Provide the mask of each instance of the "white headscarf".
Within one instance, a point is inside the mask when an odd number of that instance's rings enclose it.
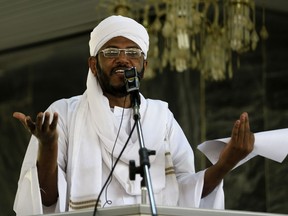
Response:
[[[147,59],[147,54],[149,47],[149,36],[145,27],[134,20],[130,18],[118,15],[114,15],[105,19],[98,24],[91,33],[90,36],[89,46],[90,48],[90,55],[95,56],[99,51],[104,44],[111,39],[118,36],[122,36],[131,40],[137,44],[141,49],[144,53],[144,58]]]

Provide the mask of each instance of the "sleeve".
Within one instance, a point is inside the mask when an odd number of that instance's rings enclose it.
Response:
[[[39,185],[37,168],[36,164],[38,152],[38,141],[36,137],[32,135],[23,161],[18,182],[18,186],[14,202],[13,210],[14,210],[16,214],[22,216],[27,215],[31,215],[47,213],[64,212],[66,209],[66,201],[67,185],[66,176],[65,169],[66,171],[67,145],[67,131],[65,126],[67,121],[65,113],[67,106],[65,106],[64,100],[49,107],[46,112],[54,113],[55,111],[59,113],[59,118],[57,128],[59,134],[58,147],[58,192],[59,196],[56,204],[49,207],[43,206],[42,203],[40,191],[41,190]]]
[[[17,215],[26,215],[39,214],[43,214],[42,204],[41,200],[40,189],[38,179],[38,175],[37,171],[36,162],[38,150],[38,143],[36,137],[32,136],[26,152],[26,154],[22,166],[18,183],[18,187],[15,199],[13,208]]]
[[[186,207],[196,208],[215,209],[224,209],[224,201],[223,180],[210,194],[203,198],[201,198],[203,187],[205,170],[192,174],[185,175],[183,175],[179,181],[179,192],[180,190],[179,206]]]
[[[201,199],[204,182],[204,178],[205,170],[200,171],[196,173],[195,170],[194,158],[194,154],[192,149],[183,131],[171,112],[170,119],[168,129],[168,134],[170,146],[173,162],[175,169],[177,179],[179,186],[179,199],[178,204],[182,207],[201,208],[220,209],[224,209],[224,201],[223,180],[210,194],[204,198]]]

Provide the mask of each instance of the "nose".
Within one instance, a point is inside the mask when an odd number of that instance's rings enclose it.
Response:
[[[118,62],[129,62],[128,57],[126,55],[124,50],[120,50],[119,56],[116,58],[117,63]]]
[[[126,58],[127,57],[125,53],[125,50],[120,50],[119,56],[117,57],[125,57]]]

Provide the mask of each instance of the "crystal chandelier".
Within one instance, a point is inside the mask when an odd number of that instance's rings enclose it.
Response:
[[[162,73],[167,67],[174,71],[181,72],[189,70],[199,70],[205,79],[216,80],[222,80],[233,75],[232,66],[232,53],[234,52],[240,55],[246,52],[255,50],[259,39],[258,35],[255,28],[255,7],[254,0],[164,0],[152,1],[153,0],[140,1],[126,0],[110,1],[105,0],[100,3],[103,7],[110,8],[108,13],[127,16],[132,18],[143,24],[147,29],[150,36],[149,67],[144,76],[152,78],[157,73]]]

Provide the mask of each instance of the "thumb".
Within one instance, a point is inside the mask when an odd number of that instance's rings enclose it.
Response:
[[[20,112],[14,112],[13,115],[13,117],[17,119],[22,122],[22,123],[26,121],[26,115]]]
[[[32,128],[35,127],[29,116],[27,116],[24,114],[20,112],[14,112],[13,115],[13,117],[19,120],[25,128],[26,129],[30,132],[34,129]]]

